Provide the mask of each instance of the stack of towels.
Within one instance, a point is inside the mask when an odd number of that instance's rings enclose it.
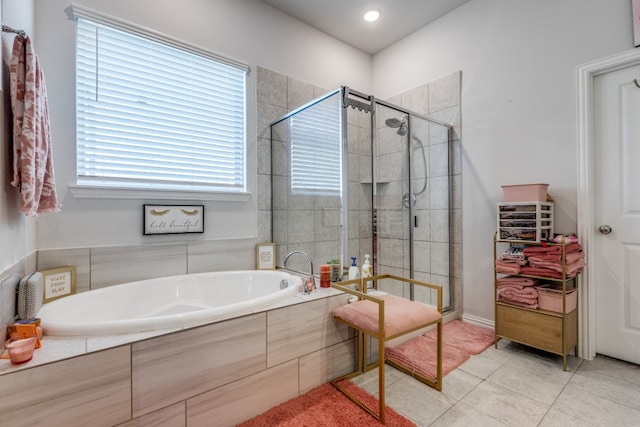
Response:
[[[562,246],[531,246],[523,249],[523,252],[529,264],[521,269],[520,274],[561,279],[563,274],[562,255]],[[580,244],[576,242],[565,245],[565,257],[566,261],[564,266],[566,277],[574,277],[579,272],[583,270],[586,265],[584,258],[584,253]]]
[[[538,283],[537,279],[522,277],[505,276],[497,279],[497,300],[503,302],[515,305],[534,309],[538,309],[538,292],[535,287]]]
[[[562,246],[558,245],[551,246],[528,246],[523,248],[517,247],[511,247],[496,259],[496,272],[503,274],[516,275],[520,274],[548,278],[562,279],[563,268],[562,259]],[[579,272],[583,270],[586,265],[584,258],[584,253],[580,244],[576,242],[565,245],[565,256],[566,262],[564,266],[567,278],[573,277]]]
[[[577,241],[565,244],[565,266],[562,262],[562,245],[522,246],[512,246],[496,260],[496,272],[509,276],[497,278],[497,300],[505,303],[534,309],[538,309],[538,292],[535,287],[539,283],[539,279],[528,277],[515,277],[519,275],[535,276],[541,278],[563,279],[563,270],[569,279],[585,268],[584,254],[582,247]]]
[[[515,275],[520,274],[521,268],[525,266],[528,262],[523,251],[523,247],[510,246],[505,252],[496,259],[496,270],[498,273]]]

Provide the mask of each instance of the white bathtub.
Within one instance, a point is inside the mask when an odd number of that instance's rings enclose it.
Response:
[[[43,305],[37,315],[41,320],[45,335],[62,336],[88,336],[109,335],[194,326],[237,316],[249,314],[274,303],[295,296],[300,290],[301,278],[281,271],[248,271],[239,271],[203,273],[158,278],[122,284],[76,294]],[[289,286],[281,290],[281,283],[284,279]]]

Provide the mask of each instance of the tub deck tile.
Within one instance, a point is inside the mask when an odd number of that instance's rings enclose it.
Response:
[[[112,426],[129,420],[131,416],[131,380],[131,350],[129,346],[124,346],[49,365],[45,365],[4,375],[0,384],[0,426],[27,426],[34,425],[69,426],[75,425],[98,426]]]
[[[266,368],[266,313],[262,313],[183,331],[132,344],[132,397],[133,416],[137,417],[228,383]]]
[[[199,426],[211,425],[214,419],[217,426],[232,426],[258,415],[275,406],[299,395],[298,384],[299,369],[297,360],[292,360],[286,363],[250,376],[197,396],[187,401],[187,424]]]

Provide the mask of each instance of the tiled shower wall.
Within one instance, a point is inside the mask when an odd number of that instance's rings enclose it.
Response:
[[[259,241],[270,242],[274,240],[271,227],[272,219],[272,152],[270,123],[282,117],[291,111],[328,93],[329,90],[296,80],[258,66],[257,73],[258,161],[258,225]],[[289,233],[278,239],[278,243],[287,242],[278,246],[276,256],[279,266],[287,253],[294,250],[301,250],[307,253],[318,263],[339,256],[327,247],[335,247],[336,243],[329,243],[326,238],[315,238],[325,230],[331,234],[335,234],[328,230],[325,215],[337,215],[336,201],[327,197],[315,196],[294,196],[289,195],[286,200],[276,200],[280,209],[276,209],[274,220],[278,222],[280,233]],[[308,271],[304,258],[292,258],[288,266],[301,271]],[[283,182],[287,179],[288,171],[273,171],[276,175],[276,182]],[[288,193],[286,189],[277,195]],[[289,163],[283,159],[284,166]],[[286,126],[281,126],[283,133]],[[276,147],[283,145],[276,142]]]

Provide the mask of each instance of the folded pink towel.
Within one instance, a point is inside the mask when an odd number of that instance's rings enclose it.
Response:
[[[538,296],[538,292],[535,287],[529,287],[521,289],[517,289],[512,287],[505,287],[498,290],[498,294],[511,299],[520,300],[535,300]]]
[[[561,279],[562,277],[562,271],[561,267],[559,272],[557,268],[550,268],[531,265],[530,266],[526,266],[521,269],[521,274],[540,277],[556,278]],[[583,270],[586,265],[583,259],[579,259],[579,260],[573,263],[566,266],[566,277],[573,277],[579,272]]]
[[[548,254],[550,255],[542,254],[537,254],[527,257],[529,263],[542,262],[540,261],[560,263],[562,262],[562,254]],[[565,263],[569,264],[573,263],[580,259],[584,258],[584,251],[573,251],[565,254]]]
[[[497,286],[499,287],[502,285],[510,285],[522,287],[533,286],[537,285],[539,281],[533,278],[521,277],[508,276],[502,277],[497,279]]]
[[[496,270],[498,273],[507,274],[519,274],[521,269],[521,266],[515,263],[510,263],[502,261],[496,260]]]
[[[528,246],[524,248],[522,252],[527,256],[538,254],[547,254],[562,253],[562,247],[559,245],[555,245],[551,246]]]

